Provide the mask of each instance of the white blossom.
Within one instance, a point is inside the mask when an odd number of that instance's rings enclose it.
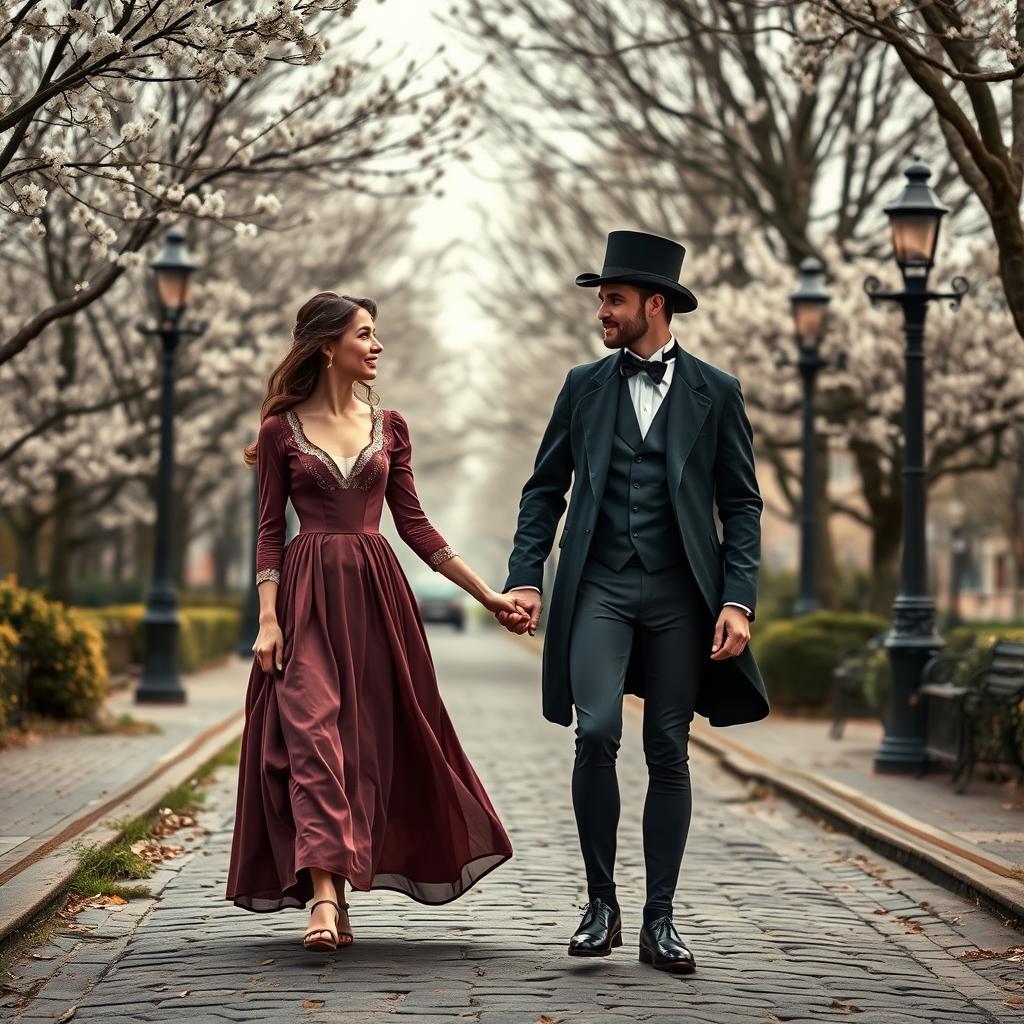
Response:
[[[95,35],[90,42],[89,51],[94,59],[101,60],[112,54],[121,52],[124,47],[124,41],[118,34],[108,31],[103,31]]]
[[[27,215],[33,216],[41,212],[45,207],[48,191],[33,183],[29,183],[20,187],[17,192],[21,211]]]
[[[265,213],[271,216],[275,216],[281,211],[282,205],[277,196],[273,193],[257,195],[254,202],[254,206],[257,213]]]

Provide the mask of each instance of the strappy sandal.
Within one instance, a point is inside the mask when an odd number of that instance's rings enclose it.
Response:
[[[336,918],[334,932],[328,927],[309,928],[303,936],[303,945],[306,950],[320,952],[329,952],[337,949],[339,936],[338,927],[341,909],[336,901],[327,899],[315,901],[310,908],[311,913],[318,905],[326,903],[336,907]],[[326,934],[329,938],[320,937],[312,940],[311,936]]]
[[[338,933],[338,948],[345,948],[352,945],[354,941],[354,936],[351,930],[340,930]],[[349,909],[349,905],[347,902],[342,904],[340,909],[344,909],[347,913]],[[340,943],[341,936],[347,936],[349,940],[347,943]]]

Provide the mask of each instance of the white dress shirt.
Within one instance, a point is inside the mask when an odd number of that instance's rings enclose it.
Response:
[[[636,373],[627,379],[627,385],[638,423],[641,435],[645,438],[651,424],[669,391],[676,363],[676,358],[664,360],[666,369],[661,381],[656,384],[647,372]],[[670,335],[668,342],[650,357],[650,361],[663,361],[664,353],[670,350],[676,343],[674,336]],[[725,606],[733,606],[742,609],[749,618],[752,614],[750,609],[737,602],[725,602]],[[531,589],[540,592],[539,588],[531,586],[524,586],[516,589]]]

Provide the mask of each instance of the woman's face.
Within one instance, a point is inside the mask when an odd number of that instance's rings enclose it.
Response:
[[[326,351],[333,352],[333,369],[360,381],[373,382],[377,376],[377,358],[383,347],[375,334],[375,323],[368,311],[359,308],[348,328]]]

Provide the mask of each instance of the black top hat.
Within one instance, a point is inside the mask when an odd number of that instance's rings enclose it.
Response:
[[[575,283],[582,287],[595,287],[608,282],[619,282],[652,289],[665,294],[672,313],[689,312],[697,308],[697,300],[693,293],[678,281],[685,250],[682,245],[670,239],[643,232],[623,230],[609,232],[603,268],[599,274],[585,273],[578,276]]]

